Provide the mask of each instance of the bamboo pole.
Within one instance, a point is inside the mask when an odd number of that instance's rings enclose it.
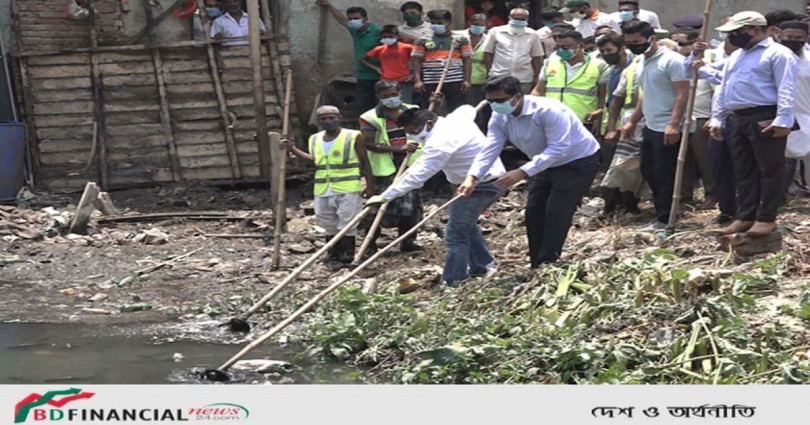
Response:
[[[376,233],[382,222],[387,211],[389,203],[385,203],[379,207],[374,220],[353,260],[355,264],[359,263],[365,253],[373,241]],[[450,47],[448,60],[446,62],[435,92],[441,94],[442,90],[452,59],[455,48],[455,41],[453,40]],[[412,155],[412,153],[408,152],[400,166],[392,184],[396,183],[402,176],[407,168]],[[437,103],[431,100],[429,106],[429,110],[432,111],[441,104],[441,100]],[[382,127],[379,131],[386,131]]]
[[[364,218],[371,212],[371,207],[366,207],[356,216],[327,243],[290,273],[286,278],[252,306],[241,318],[245,319],[253,314],[268,302],[279,292],[289,284],[319,258],[334,246]]]
[[[280,161],[280,168],[278,178],[278,196],[275,213],[276,219],[274,241],[274,245],[273,268],[278,269],[280,265],[281,236],[284,226],[286,218],[286,185],[287,151],[284,147]],[[289,136],[289,125],[292,83],[292,70],[288,69],[286,75],[286,90],[284,104],[282,131],[282,138],[286,140]],[[276,147],[270,146],[271,150]]]
[[[242,358],[264,342],[284,329],[302,315],[309,311],[327,296],[352,279],[376,260],[395,246],[414,234],[432,218],[458,200],[462,198],[461,194],[454,197],[426,216],[410,230],[370,257],[364,262],[348,274],[322,291],[284,320],[258,338],[240,351],[219,368],[220,371],[225,371]]]
[[[154,49],[151,51],[160,101],[160,120],[164,138],[166,139],[171,168],[174,182],[181,181],[180,165],[174,136],[171,125],[171,117],[165,82],[165,77],[162,64],[162,57],[159,49]],[[154,40],[151,29],[153,26],[153,18],[151,6],[147,3],[143,3],[147,19],[147,34],[151,44]]]
[[[33,104],[34,98],[29,78],[27,58],[19,58],[19,65],[20,77],[22,85],[22,104],[25,117],[26,133],[26,145],[27,161],[29,164],[29,185],[33,188],[36,183],[36,178],[41,166],[39,151],[39,142],[35,131],[34,110]],[[12,28],[17,35],[21,34],[20,25],[20,19],[17,0],[11,0],[12,20]],[[17,36],[15,41],[15,46],[18,51],[22,51],[22,42],[21,37]]]
[[[109,188],[109,167],[107,151],[107,145],[106,122],[104,111],[104,105],[101,74],[98,55],[91,52],[91,69],[95,119],[98,125],[99,163],[101,187],[105,190]],[[92,49],[98,46],[97,34],[95,26],[95,11],[92,5],[92,0],[87,0],[87,7],[89,11],[90,41]]]
[[[223,128],[231,173],[232,178],[237,179],[241,179],[243,175],[242,172],[232,128],[227,109],[227,103],[224,92],[219,73],[219,66],[211,40],[210,35],[210,27],[206,17],[201,16],[202,23],[209,65],[209,70],[214,84],[218,106],[223,124]],[[203,0],[196,0],[200,10],[204,12],[205,8]]]
[[[686,111],[686,119],[685,124],[682,130],[682,134],[677,161],[676,173],[673,192],[672,203],[669,214],[668,227],[674,227],[677,222],[680,204],[684,170],[690,135],[689,130],[692,126],[694,109],[698,82],[698,72],[694,72],[690,84],[690,89]],[[712,0],[706,0],[706,2],[703,19],[703,25],[701,31],[701,36],[704,41],[707,37],[711,12]],[[702,51],[698,57],[702,57]],[[699,128],[698,131],[703,131]]]
[[[250,34],[250,60],[253,76],[253,88],[255,119],[258,144],[260,167],[261,172],[266,174],[272,164],[266,118],[266,112],[264,86],[262,75],[260,28],[260,12],[258,0],[247,0],[247,10]],[[264,178],[271,179],[270,175],[265,175]]]

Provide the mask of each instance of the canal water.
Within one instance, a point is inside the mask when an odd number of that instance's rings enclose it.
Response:
[[[99,327],[80,325],[0,323],[0,384],[137,384],[206,383],[195,376],[192,369],[202,367],[216,367],[234,355],[245,344],[223,343],[214,338],[204,341],[194,336],[174,333],[164,325],[155,328]],[[321,365],[296,365],[291,373],[268,375],[235,372],[232,376],[235,382],[264,384],[359,383],[356,379],[357,372],[341,364]],[[269,359],[296,363],[296,354],[302,348],[271,346],[269,343],[250,354],[249,359]]]

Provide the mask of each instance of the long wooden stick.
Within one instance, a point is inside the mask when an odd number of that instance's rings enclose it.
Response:
[[[107,146],[106,119],[104,111],[104,99],[102,85],[102,80],[98,54],[91,53],[91,75],[94,106],[94,113],[95,119],[98,124],[99,163],[101,186],[104,190],[109,188],[109,168]],[[95,10],[92,6],[91,0],[87,0],[87,7],[89,11],[90,39],[91,48],[96,48],[98,43],[95,19],[96,21]]]
[[[375,234],[380,226],[388,208],[388,202],[379,207],[374,220],[353,260],[355,264],[359,263],[365,253],[373,241]],[[455,47],[455,41],[451,41],[451,45],[447,62],[446,62],[435,93],[441,93],[443,86],[451,64]],[[403,160],[393,181],[392,184],[396,183],[404,173],[412,156],[412,152],[408,152]],[[428,110],[432,111],[442,103],[430,101]],[[386,131],[383,127],[378,131]]]
[[[290,283],[320,257],[333,247],[366,216],[371,212],[371,207],[366,207],[356,216],[339,232],[328,242],[289,274],[286,278],[252,306],[241,318],[246,318],[253,314],[269,301],[279,292]]]
[[[284,147],[280,161],[280,168],[278,177],[278,196],[275,213],[276,219],[274,241],[274,245],[273,268],[277,269],[280,265],[280,251],[281,237],[286,217],[286,186],[285,184],[288,152]],[[286,83],[282,129],[282,138],[289,138],[289,128],[291,97],[292,83],[292,70],[288,69],[286,75]],[[271,149],[275,149],[274,145]]]
[[[269,136],[267,127],[266,104],[262,66],[261,44],[260,37],[260,12],[258,0],[246,0],[250,35],[250,43],[249,47],[250,55],[250,62],[252,73],[253,103],[257,136],[260,168],[263,178],[271,179],[272,175],[268,172],[272,164],[271,153],[269,143]]]
[[[197,0],[198,9],[201,11],[201,21],[203,27],[204,37],[204,41],[207,42],[206,49],[209,65],[209,71],[214,85],[217,102],[223,124],[223,130],[225,138],[227,154],[229,159],[229,164],[232,178],[237,179],[242,179],[242,171],[237,152],[235,139],[227,107],[227,102],[219,73],[219,66],[210,35],[210,26],[206,16],[202,15],[205,8],[203,0]]]
[[[426,216],[410,230],[373,255],[347,275],[345,276],[322,291],[284,320],[245,347],[220,367],[219,371],[225,371],[242,358],[264,342],[284,329],[302,315],[310,310],[332,292],[352,279],[376,260],[395,246],[417,232],[419,228],[426,224],[432,218],[458,200],[462,198],[461,194],[454,197]]]
[[[682,130],[682,135],[679,149],[672,201],[668,222],[668,226],[673,226],[677,223],[682,186],[685,163],[690,136],[689,130],[693,122],[693,117],[698,81],[698,73],[694,70],[690,85],[690,91],[686,111],[686,119],[685,124]],[[712,0],[706,0],[701,36],[704,41],[707,37],[711,11]],[[702,58],[702,52],[697,56]],[[699,128],[698,131],[703,131]]]
[[[167,144],[169,158],[174,182],[181,181],[180,165],[174,135],[171,124],[171,115],[165,81],[165,77],[161,53],[159,49],[153,49],[152,52],[153,63],[160,101],[160,119],[162,131]],[[147,34],[151,44],[155,41],[151,30],[153,22],[152,6],[148,2],[144,2],[144,7],[147,20]]]

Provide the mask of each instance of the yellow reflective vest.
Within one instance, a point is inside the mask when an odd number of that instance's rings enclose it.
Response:
[[[355,149],[355,145],[359,132],[355,130],[342,129],[340,135],[335,139],[329,154],[324,151],[323,146],[324,131],[312,135],[308,141],[309,152],[313,157],[316,167],[314,186],[314,196],[320,196],[326,193],[329,188],[335,193],[353,193],[362,192],[360,162]]]
[[[395,174],[397,171],[393,161],[393,154],[388,152],[374,152],[369,149],[367,153],[372,170],[372,174],[376,177],[386,177]],[[386,146],[390,146],[390,142],[387,130],[386,119],[378,115],[378,106],[361,115],[360,119],[368,123],[376,129],[376,136],[375,143]],[[421,147],[420,148],[411,155],[408,165],[412,165],[422,152]],[[402,106],[408,109],[418,108],[418,106],[403,103]]]
[[[549,59],[546,69],[546,96],[559,100],[572,109],[582,121],[588,113],[598,110],[598,81],[607,66],[604,62],[592,59],[590,55],[586,55],[585,62],[571,81],[568,81],[566,65],[558,56],[554,55]]]

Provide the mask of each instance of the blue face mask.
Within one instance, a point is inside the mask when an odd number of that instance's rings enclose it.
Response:
[[[331,120],[327,120],[319,121],[319,126],[324,130],[328,132],[331,132],[337,130],[340,126],[340,121],[338,120],[333,119]]]
[[[470,29],[470,33],[474,35],[479,35],[483,34],[486,30],[487,26],[479,26],[471,25]]]
[[[633,20],[636,14],[632,11],[619,11],[619,17],[623,22],[627,22]]]
[[[517,106],[511,104],[512,98],[504,102],[489,102],[493,112],[501,114],[510,114],[514,112]]]
[[[447,30],[447,26],[443,24],[431,24],[431,28],[434,33],[437,34],[444,34]]]
[[[215,7],[206,7],[205,10],[206,10],[206,14],[211,18],[216,18],[222,15],[223,15],[223,13],[219,8]]]
[[[520,28],[524,28],[528,26],[528,21],[510,19],[509,24],[513,27]]]
[[[363,19],[351,19],[353,20],[349,20],[347,24],[350,28],[354,29],[358,29],[362,28],[364,24]]]
[[[572,59],[575,55],[575,52],[569,49],[557,49],[557,54],[561,59],[566,60]]]
[[[546,26],[547,27],[550,29],[552,29],[558,25],[558,23],[554,22],[549,22],[551,23],[547,23]]]
[[[381,99],[380,102],[384,107],[389,108],[396,108],[400,106],[402,104],[400,95],[395,97]]]

